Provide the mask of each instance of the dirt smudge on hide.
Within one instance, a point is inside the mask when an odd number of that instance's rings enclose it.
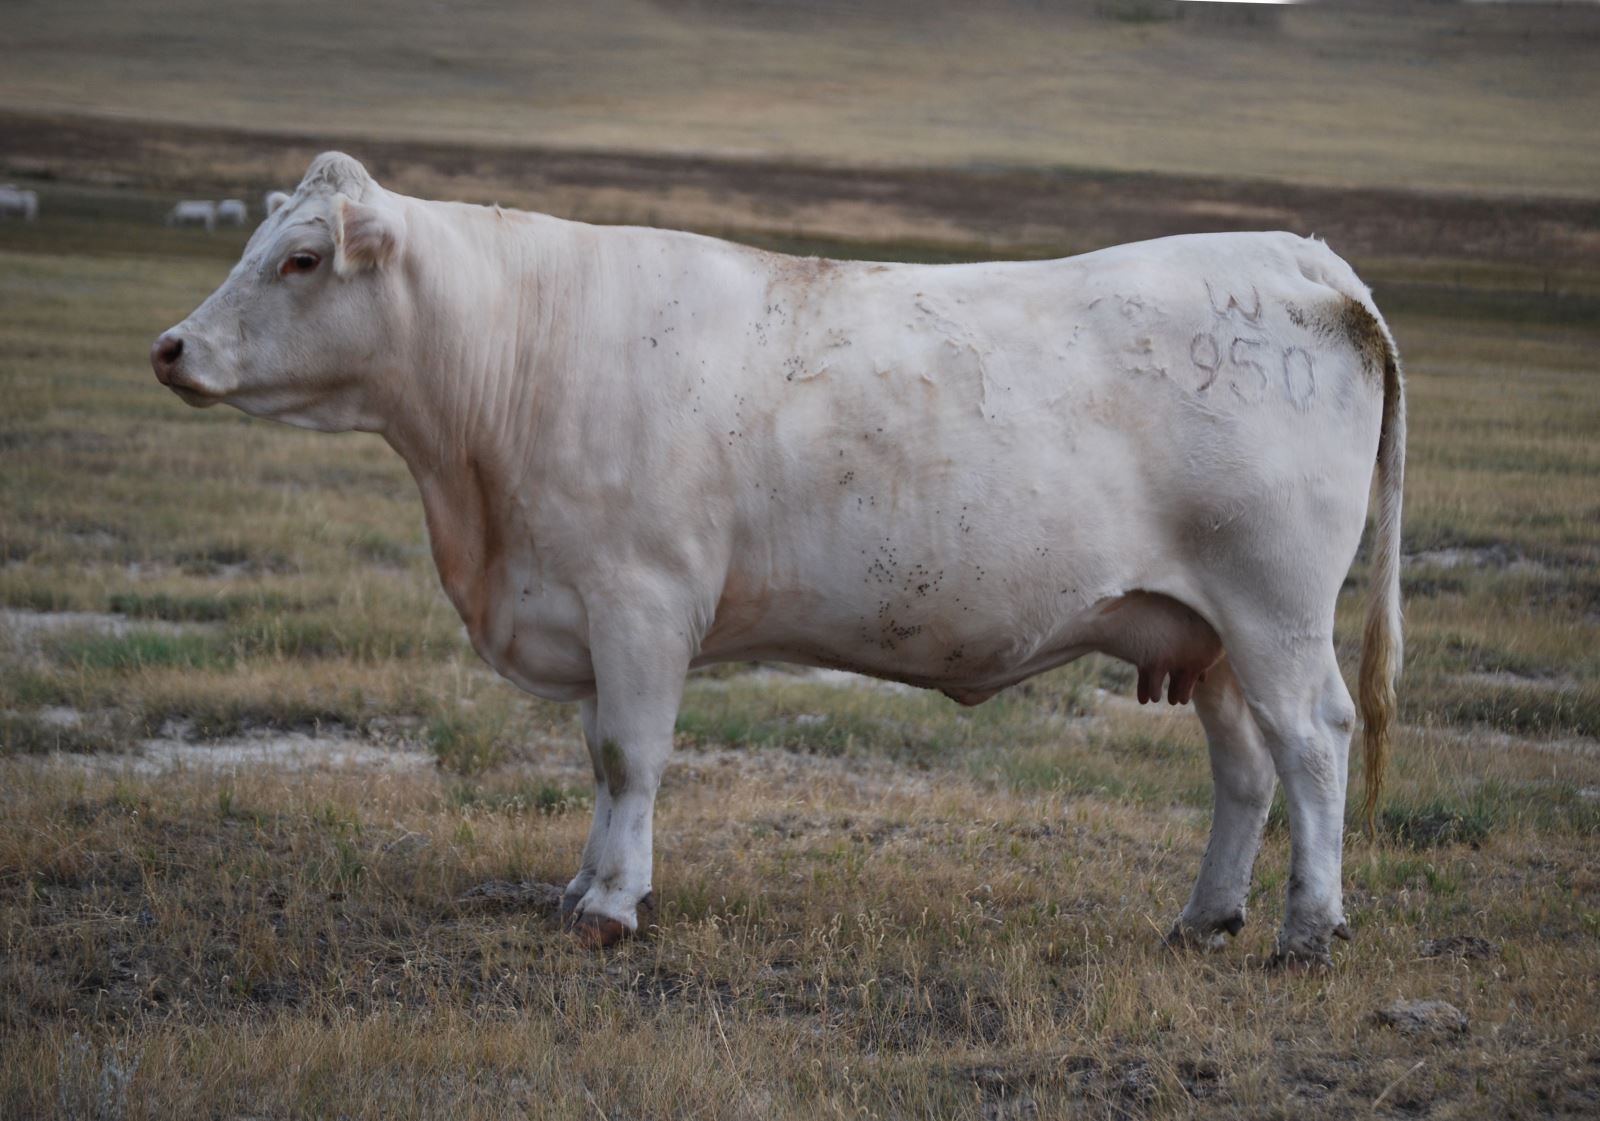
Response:
[[[767,280],[764,311],[765,321],[761,328],[764,335],[779,344],[794,347],[809,339],[813,349],[825,351],[848,345],[848,340],[835,339],[836,332],[827,333],[825,338],[810,338],[814,333],[823,334],[827,325],[818,323],[811,312],[814,299],[833,284],[846,268],[846,262],[820,257],[797,257],[763,252],[763,264]],[[825,371],[827,363],[823,359],[821,369],[802,364],[785,369],[789,380],[807,380]]]
[[[835,259],[820,257],[799,257],[773,253],[765,253],[769,297],[779,290],[788,290],[799,296],[808,295],[811,289],[832,279],[841,269],[843,263]]]
[[[1375,379],[1382,379],[1385,375],[1385,367],[1390,361],[1389,344],[1384,329],[1372,312],[1363,304],[1354,298],[1346,297],[1340,310],[1339,325],[1345,337],[1362,357],[1364,370]]]
[[[1384,329],[1372,312],[1357,299],[1344,294],[1335,302],[1310,310],[1289,303],[1286,309],[1292,323],[1317,335],[1320,339],[1349,345],[1360,357],[1364,373],[1381,383],[1389,353],[1389,346]]]
[[[613,740],[607,739],[602,742],[599,755],[601,767],[608,790],[612,796],[620,795],[627,789],[629,778],[625,757],[621,747]]]

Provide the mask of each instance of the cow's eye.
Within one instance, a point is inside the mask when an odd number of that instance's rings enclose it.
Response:
[[[302,274],[312,272],[317,268],[321,261],[320,255],[305,250],[288,255],[280,267],[280,275]]]

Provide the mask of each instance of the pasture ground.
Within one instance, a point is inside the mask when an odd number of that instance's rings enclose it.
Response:
[[[219,281],[244,236],[159,229],[161,170],[129,161],[128,182],[42,181],[47,222],[0,226],[0,978],[0,1117],[437,1117],[1593,1117],[1600,1108],[1600,429],[1598,268],[1581,243],[1553,273],[1467,236],[1468,218],[1401,254],[1353,254],[1386,309],[1407,361],[1412,422],[1406,530],[1408,649],[1400,740],[1377,839],[1348,842],[1346,892],[1355,939],[1329,974],[1265,971],[1288,858],[1282,812],[1274,811],[1244,934],[1216,954],[1175,953],[1162,943],[1204,849],[1210,795],[1203,743],[1192,714],[1130,707],[1125,669],[1087,660],[965,711],[940,697],[767,668],[729,667],[691,682],[658,818],[657,931],[596,955],[558,933],[542,894],[473,895],[484,882],[561,883],[578,858],[589,800],[575,713],[518,696],[476,662],[437,586],[405,467],[374,438],[323,437],[180,404],[152,381],[144,350]],[[843,253],[959,256],[1042,243],[1027,225],[981,229],[907,205],[897,226],[839,211],[820,231]],[[1466,1016],[1465,1030],[1398,1032],[1373,1014],[1400,998],[1448,1000]],[[673,223],[689,203],[641,184],[615,202]],[[1354,671],[1359,563],[1340,611],[1340,650]],[[741,232],[777,244],[807,232],[806,223],[753,216]],[[1072,239],[1115,241],[1127,226],[1077,228]],[[1580,234],[1593,214],[1561,212]]]

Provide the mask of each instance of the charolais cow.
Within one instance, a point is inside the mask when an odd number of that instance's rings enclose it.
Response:
[[[182,200],[175,204],[165,217],[165,224],[169,226],[202,225],[208,232],[214,231],[217,219],[217,207],[214,202],[207,200]]]
[[[216,205],[216,218],[218,222],[227,222],[240,226],[244,225],[249,217],[246,205],[241,199],[221,199]]]
[[[222,287],[152,346],[155,376],[192,406],[219,404],[312,429],[377,431],[404,458],[419,486],[439,577],[481,656],[508,680],[539,697],[578,702],[595,778],[595,818],[562,910],[579,935],[601,944],[635,931],[652,886],[652,814],[688,669],[727,660],[767,659],[842,668],[941,691],[965,705],[1094,650],[1136,665],[1140,700],[1194,701],[1208,739],[1216,794],[1211,838],[1173,939],[1210,943],[1239,930],[1275,783],[1285,788],[1293,853],[1277,959],[1326,963],[1333,936],[1347,936],[1340,886],[1348,753],[1356,713],[1334,654],[1334,603],[1362,536],[1374,468],[1380,493],[1360,674],[1369,820],[1382,776],[1400,657],[1398,562],[1405,427],[1402,375],[1392,337],[1355,272],[1322,243],[1283,232],[1175,236],[1060,260],[929,266],[794,258],[683,232],[585,225],[536,214],[405,197],[381,188],[355,159],[332,152],[316,158],[288,204],[260,226]]]
[[[30,189],[20,189],[10,185],[0,186],[0,215],[5,217],[14,216],[26,221],[35,221],[38,215],[38,197],[36,192]]]

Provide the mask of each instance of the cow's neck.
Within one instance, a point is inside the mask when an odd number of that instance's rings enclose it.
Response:
[[[383,435],[407,463],[421,491],[433,554],[445,589],[475,635],[484,624],[503,557],[506,530],[523,521],[511,507],[537,491],[536,456],[541,416],[557,386],[543,383],[545,349],[552,327],[541,315],[541,298],[547,286],[537,269],[561,258],[561,224],[484,208],[423,204],[410,218],[430,251],[444,256],[412,263],[412,358],[408,369],[396,372],[394,393],[385,408]]]
[[[540,306],[545,242],[561,240],[560,224],[536,225],[532,216],[499,213],[495,209],[409,200],[410,247],[404,264],[410,301],[400,359],[383,406],[385,436],[416,470],[447,470],[459,463],[464,449],[512,457],[529,436],[529,427],[541,402],[542,349],[550,326]]]

